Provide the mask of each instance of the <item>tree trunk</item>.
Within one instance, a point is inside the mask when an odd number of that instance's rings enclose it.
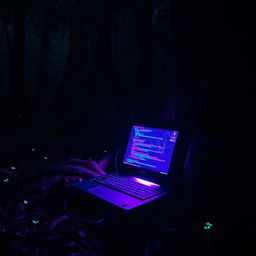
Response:
[[[41,39],[40,56],[38,68],[38,71],[37,84],[35,88],[34,97],[37,104],[43,103],[45,99],[45,91],[47,83],[48,71],[48,57],[50,48],[51,32],[51,0],[44,0],[41,7],[42,12],[41,13]]]
[[[87,50],[86,52],[87,34],[86,30],[87,28],[87,23],[85,10],[84,5],[85,0],[79,0],[75,1],[72,1],[70,23],[70,47],[68,56],[63,77],[57,98],[56,102],[55,102],[57,110],[64,111],[68,109],[71,111],[78,108],[83,108],[82,104],[83,105],[86,100],[86,83],[85,85],[86,62]]]
[[[26,1],[22,1],[16,4],[13,11],[13,45],[11,54],[10,59],[10,66],[11,96],[11,102],[14,107],[21,108],[25,106],[25,89],[24,72],[25,50],[25,19]]]
[[[98,17],[98,54],[100,61],[100,72],[104,75],[108,90],[112,96],[114,97],[106,101],[113,102],[121,106],[121,91],[118,85],[116,74],[116,70],[114,56],[113,40],[114,26],[112,16],[113,8],[114,8],[113,4],[114,4],[113,0],[110,0],[103,3],[102,5],[102,9],[100,17]]]
[[[152,18],[152,10],[153,0],[144,0],[142,4],[141,11],[140,15],[143,21],[144,25],[141,24],[137,27],[139,28],[138,32],[139,54],[139,93],[137,101],[140,106],[144,106],[142,109],[143,113],[154,111],[152,102],[153,98],[153,70],[152,66],[153,58],[153,43],[149,28],[151,28]],[[147,31],[140,31],[145,29]]]

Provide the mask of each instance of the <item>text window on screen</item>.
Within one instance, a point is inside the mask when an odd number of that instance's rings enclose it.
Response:
[[[123,163],[139,167],[156,172],[167,174],[169,169],[174,149],[178,134],[178,131],[168,130],[162,129],[150,128],[139,126],[133,126],[130,137],[127,147]]]

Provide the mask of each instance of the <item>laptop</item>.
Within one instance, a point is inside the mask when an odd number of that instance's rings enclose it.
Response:
[[[128,141],[121,157],[121,164],[114,172],[94,178],[89,179],[85,181],[72,183],[73,187],[84,192],[88,193],[124,210],[130,210],[153,201],[171,193],[171,185],[170,178],[174,172],[177,144],[180,135],[178,129],[167,129],[147,127],[138,125],[132,125]]]

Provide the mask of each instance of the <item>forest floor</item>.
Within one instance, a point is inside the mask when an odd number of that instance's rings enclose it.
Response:
[[[96,115],[85,116],[76,121],[65,117],[59,118],[47,111],[37,111],[27,114],[6,110],[1,107],[0,112],[1,117],[0,150],[0,249],[3,255],[28,255],[51,256],[60,255],[67,256],[104,255],[125,255],[134,256],[145,255],[145,244],[136,243],[132,245],[121,245],[118,231],[111,248],[105,245],[106,241],[111,241],[111,229],[104,229],[104,225],[94,226],[80,222],[68,217],[64,207],[64,203],[67,190],[72,179],[63,179],[46,190],[38,185],[43,178],[47,178],[48,174],[45,170],[53,169],[61,173],[61,163],[71,158],[87,159],[92,158],[97,161],[110,152],[117,150],[120,136],[116,131],[122,128],[121,122],[118,118],[109,116],[102,118]],[[196,245],[199,249],[197,255],[208,255],[209,250],[207,233],[202,229],[198,230],[199,224],[195,229]],[[231,231],[227,230],[226,234],[212,234],[219,239],[219,248],[228,241],[226,251],[230,250],[228,244],[232,244],[235,233],[231,235]],[[248,236],[251,234],[246,231],[242,231]],[[148,234],[146,230],[143,236]]]
[[[63,161],[73,158],[85,159],[92,158],[97,161],[116,147],[109,146],[107,136],[111,134],[111,124],[107,121],[100,122],[98,118],[88,117],[83,120],[73,122],[64,118],[57,118],[44,111],[30,114],[19,113],[15,111],[6,111],[2,108],[2,113],[0,163],[0,182],[1,186],[0,193],[0,248],[4,255],[65,255],[69,256],[100,255],[120,255],[115,252],[118,245],[114,245],[110,251],[104,245],[104,237],[101,241],[98,234],[103,232],[101,226],[92,226],[88,223],[80,222],[68,217],[64,208],[64,204],[70,182],[78,177],[67,178],[62,175]],[[144,255],[144,248],[132,248],[132,254],[127,252],[128,248],[124,249],[123,255]],[[45,189],[41,184],[48,184],[52,184]],[[50,177],[49,170],[56,173]]]

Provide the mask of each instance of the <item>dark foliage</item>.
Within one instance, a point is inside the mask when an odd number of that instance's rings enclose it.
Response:
[[[26,169],[19,168],[18,173],[16,169],[0,169],[1,189],[0,193],[1,197],[0,227],[1,233],[0,243],[1,252],[5,255],[102,255],[102,247],[99,242],[88,235],[91,232],[87,230],[89,228],[78,222],[70,219],[64,209],[64,203],[67,197],[67,190],[70,182],[79,181],[86,178],[96,176],[104,173],[99,165],[107,166],[103,159],[99,164],[92,161],[87,161],[79,159],[71,159],[61,165],[53,166],[43,163],[38,163],[31,168],[26,166]]]
[[[91,255],[100,252],[99,245],[89,237],[84,227],[67,217],[63,209],[64,194],[70,181],[95,175],[90,171],[84,176],[84,171],[88,166],[76,159],[100,159],[104,151],[115,152],[122,140],[122,126],[127,127],[137,118],[184,121],[192,127],[192,137],[183,171],[184,195],[184,219],[196,226],[196,218],[203,219],[209,216],[218,221],[218,231],[219,253],[223,244],[229,255],[232,247],[235,253],[240,242],[244,236],[244,245],[253,244],[250,239],[254,231],[247,225],[254,221],[253,200],[254,133],[254,88],[255,80],[252,51],[255,46],[252,42],[254,9],[242,2],[169,0],[0,0],[0,119],[1,217],[0,221],[1,235],[1,250],[12,255]],[[155,251],[174,248],[175,244],[169,243],[168,236],[182,245],[179,236],[173,239],[173,233],[164,232],[164,242],[154,238],[152,245]],[[202,235],[204,243],[209,237]],[[71,157],[77,158],[65,163]]]

